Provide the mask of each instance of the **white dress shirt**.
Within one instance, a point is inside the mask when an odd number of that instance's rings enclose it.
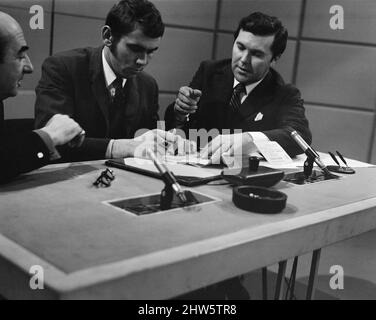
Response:
[[[246,90],[246,93],[241,93],[240,100],[242,104],[248,96],[254,89],[264,78],[263,78],[257,82],[250,84],[245,86]],[[255,131],[253,132],[247,132],[256,143],[258,142],[265,141],[269,141],[268,137],[264,134],[261,132]],[[234,81],[233,88],[235,88],[235,86],[239,83],[234,77]]]
[[[114,97],[116,91],[113,84],[117,77],[105,58],[105,54],[104,52],[105,48],[103,48],[102,53],[102,60],[104,75],[106,88],[107,88],[109,92],[111,97]],[[108,158],[112,158],[112,151],[114,140],[113,138],[109,143],[106,152],[105,157]],[[125,84],[126,83],[127,79],[123,78],[122,88]]]

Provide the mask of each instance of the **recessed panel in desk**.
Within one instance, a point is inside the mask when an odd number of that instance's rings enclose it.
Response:
[[[180,214],[180,209],[185,210],[194,210],[194,207],[200,205],[204,205],[215,201],[219,201],[219,199],[215,199],[211,197],[194,191],[190,191],[186,190],[185,193],[187,201],[184,204],[174,193],[172,199],[172,200],[167,208],[164,208],[162,205],[163,200],[160,193],[155,194],[138,196],[130,198],[110,200],[111,201],[105,201],[104,203],[112,206],[119,209],[119,213],[120,212],[128,214],[133,214],[139,216],[148,215],[156,213],[162,213],[166,212],[170,210],[175,210],[175,213]]]
[[[126,260],[169,249],[193,244],[246,230],[251,240],[254,230],[268,230],[267,235],[281,227],[274,229],[272,224],[285,221],[288,225],[296,218],[306,217],[317,212],[376,197],[376,175],[366,170],[358,169],[356,174],[343,179],[296,187],[286,187],[282,185],[277,188],[287,194],[288,198],[286,207],[282,213],[273,216],[253,213],[236,208],[231,199],[232,191],[230,186],[208,186],[193,188],[199,192],[222,199],[222,201],[198,207],[193,212],[181,210],[179,214],[173,211],[147,216],[143,218],[119,213],[117,209],[101,204],[105,200],[159,192],[164,185],[161,181],[121,170],[114,169],[116,177],[110,188],[96,188],[91,185],[104,166],[78,164],[42,170],[19,178],[9,184],[0,186],[0,230],[1,234],[66,273]]]

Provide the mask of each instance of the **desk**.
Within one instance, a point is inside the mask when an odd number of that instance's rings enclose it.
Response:
[[[104,167],[103,161],[49,166],[18,178],[11,183],[0,187],[0,294],[8,298],[60,299],[100,298],[137,299],[159,299],[170,298],[264,266],[307,253],[376,228],[376,168],[358,168],[356,175],[349,175],[339,180],[333,180],[302,186],[295,186],[282,182],[275,187],[288,195],[287,207],[280,215],[266,215],[247,212],[236,208],[231,201],[232,190],[230,186],[200,186],[193,190],[221,199],[217,202],[186,210],[181,209],[143,216],[134,216],[102,203],[103,201],[161,192],[162,181],[114,168],[116,178],[110,188],[94,188],[92,183]],[[28,270],[34,265],[42,266],[44,271],[44,290],[31,290],[29,286],[31,275]]]

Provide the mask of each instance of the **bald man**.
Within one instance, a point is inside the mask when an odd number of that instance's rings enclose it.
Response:
[[[16,96],[21,85],[24,75],[33,72],[33,66],[27,54],[28,47],[22,30],[20,26],[12,17],[5,13],[0,11],[0,183],[7,182],[18,175],[38,168],[47,164],[52,160],[59,158],[59,154],[54,147],[65,144],[77,136],[82,132],[82,128],[73,120],[67,116],[58,114],[51,118],[44,128],[25,133],[8,134],[4,121],[3,101],[8,98]]]

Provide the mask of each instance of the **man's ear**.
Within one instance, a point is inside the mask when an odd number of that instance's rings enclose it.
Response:
[[[275,57],[271,60],[270,67],[273,67],[274,68],[276,64],[280,57],[280,56],[276,57]]]
[[[101,30],[102,34],[102,39],[105,46],[110,47],[112,47],[111,46],[113,42],[113,38],[112,34],[111,29],[108,25],[104,25]]]

